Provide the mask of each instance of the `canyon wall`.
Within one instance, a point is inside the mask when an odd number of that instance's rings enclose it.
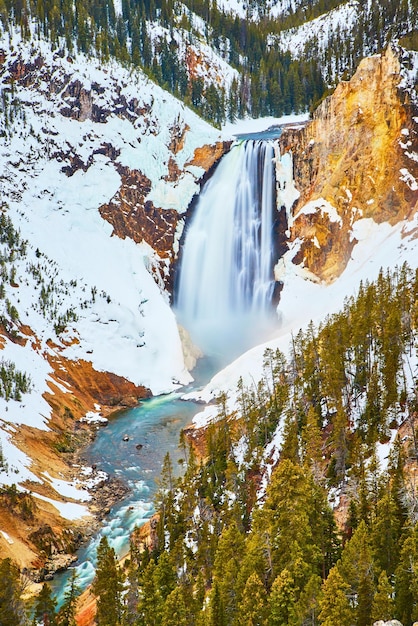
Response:
[[[388,222],[392,225],[410,216],[417,210],[418,194],[418,133],[417,109],[407,91],[401,88],[401,65],[398,57],[389,47],[384,54],[364,59],[350,82],[341,82],[332,95],[322,102],[307,125],[299,129],[286,129],[280,139],[281,152],[293,152],[295,186],[301,194],[293,209],[290,240],[302,242],[293,260],[297,264],[302,264],[322,280],[331,281],[341,273],[349,259],[355,241],[351,234],[353,223],[360,218],[371,218],[377,223]]]

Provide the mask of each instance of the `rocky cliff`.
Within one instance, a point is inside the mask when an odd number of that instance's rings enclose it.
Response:
[[[332,281],[341,273],[349,259],[355,242],[351,232],[354,222],[361,218],[370,218],[377,222],[396,223],[413,214],[418,208],[418,125],[417,108],[409,91],[404,88],[402,70],[399,58],[389,47],[384,54],[364,59],[350,82],[340,82],[333,94],[318,107],[311,122],[301,129],[286,129],[280,140],[281,153],[291,152],[293,156],[295,185],[301,195],[293,207],[291,222],[291,242],[301,242],[293,247],[293,262],[302,265],[324,281]]]

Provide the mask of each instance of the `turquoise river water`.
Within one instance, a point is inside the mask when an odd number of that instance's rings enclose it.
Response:
[[[113,507],[104,520],[101,528],[89,542],[78,551],[78,560],[75,566],[79,586],[84,590],[94,579],[96,551],[101,538],[106,535],[111,545],[120,557],[129,551],[129,537],[134,528],[143,524],[154,513],[153,500],[165,453],[169,452],[173,463],[174,471],[180,474],[181,468],[178,462],[182,456],[179,446],[179,437],[182,429],[191,423],[193,417],[202,407],[196,403],[179,399],[192,388],[188,388],[177,392],[143,401],[138,407],[118,413],[111,417],[107,426],[99,429],[95,441],[84,451],[83,458],[88,465],[96,464],[98,470],[105,470],[109,475],[119,477],[131,489],[126,498]],[[57,575],[50,585],[60,604],[68,580],[72,573],[71,569],[61,574]],[[194,390],[209,379],[215,368],[213,364],[204,359],[195,375]],[[126,434],[130,441],[123,441]],[[136,449],[138,444],[142,445],[141,450]]]

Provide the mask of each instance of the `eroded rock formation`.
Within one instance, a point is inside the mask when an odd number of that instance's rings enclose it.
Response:
[[[321,279],[331,281],[341,273],[349,259],[354,242],[351,235],[352,223],[361,218],[371,218],[378,223],[386,221],[392,225],[417,211],[418,191],[415,180],[418,176],[418,165],[413,153],[418,151],[418,118],[407,92],[400,90],[401,70],[399,59],[390,48],[384,54],[364,59],[350,82],[341,82],[333,94],[318,107],[311,122],[301,129],[286,129],[280,140],[281,152],[291,151],[293,155],[295,184],[301,196],[293,208],[293,222],[291,228],[291,240],[301,239],[303,243],[293,262],[301,263]],[[339,218],[332,218],[329,212],[320,210],[300,211],[309,201],[320,207],[322,199],[336,209]]]

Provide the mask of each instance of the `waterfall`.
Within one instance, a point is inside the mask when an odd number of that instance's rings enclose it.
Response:
[[[273,316],[272,297],[275,283],[273,274],[274,254],[273,228],[276,202],[274,148],[273,141],[247,140],[236,145],[222,158],[213,175],[205,185],[200,195],[185,236],[176,291],[176,307],[179,321],[190,333],[192,338],[206,354],[224,352],[235,355],[260,339],[266,326],[270,326]]]

